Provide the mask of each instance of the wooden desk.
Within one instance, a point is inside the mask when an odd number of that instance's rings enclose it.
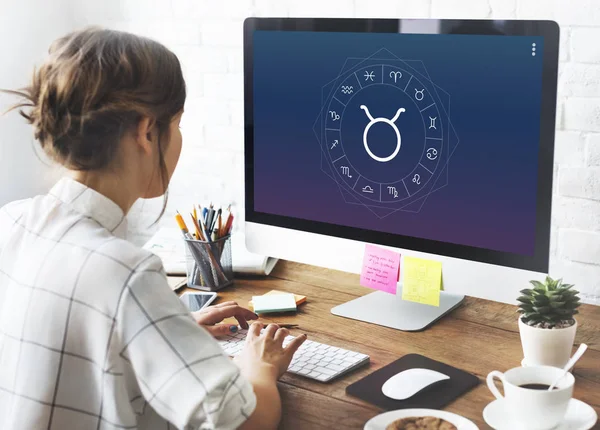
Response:
[[[307,333],[309,339],[368,354],[371,358],[371,364],[329,383],[325,384],[289,374],[284,375],[279,385],[283,401],[282,429],[362,429],[366,421],[383,411],[379,408],[345,394],[345,387],[406,354],[417,353],[465,370],[478,376],[482,382],[479,386],[449,405],[446,410],[457,413],[470,419],[482,429],[488,429],[482,418],[483,408],[494,399],[485,384],[485,378],[491,370],[504,371],[520,365],[522,353],[518,331],[516,307],[469,297],[463,306],[425,331],[416,333],[405,332],[335,316],[330,313],[330,308],[372,291],[359,285],[359,276],[288,262],[280,262],[270,277],[263,279],[237,279],[235,285],[219,293],[219,301],[234,300],[245,307],[253,295],[260,295],[274,289],[308,295],[308,302],[301,306],[296,315],[276,318],[270,322],[299,324],[300,330],[292,330],[292,334]],[[576,343],[585,342],[590,348],[575,368],[576,383],[574,397],[592,405],[600,416],[600,307],[582,306]]]

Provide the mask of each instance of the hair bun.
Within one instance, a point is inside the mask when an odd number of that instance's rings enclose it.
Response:
[[[165,137],[171,119],[182,110],[185,100],[185,84],[178,59],[172,52],[157,42],[127,33],[93,28],[72,33],[54,42],[51,47],[49,59],[35,72],[31,84],[21,91],[6,91],[22,97],[22,102],[13,107],[20,109],[20,113],[34,127],[34,134],[44,151],[67,168],[82,170],[102,169],[108,166],[115,158],[123,133],[132,128],[142,116],[152,117],[160,126],[159,135]]]

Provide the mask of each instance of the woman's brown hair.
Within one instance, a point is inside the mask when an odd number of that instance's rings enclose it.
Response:
[[[183,109],[186,96],[185,83],[179,61],[175,54],[159,43],[150,39],[123,32],[96,28],[88,28],[67,35],[55,41],[50,48],[48,59],[35,71],[31,84],[20,91],[5,91],[21,97],[22,101],[13,107],[34,127],[34,134],[44,151],[52,158],[69,169],[87,171],[108,168],[115,158],[120,140],[124,133],[134,128],[144,116],[155,122],[158,131],[159,167],[165,193],[169,179],[164,160],[164,150],[169,133],[170,122]]]

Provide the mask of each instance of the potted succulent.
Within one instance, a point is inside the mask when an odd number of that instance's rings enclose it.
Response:
[[[578,313],[577,309],[580,305],[579,292],[573,289],[573,284],[562,284],[562,279],[555,280],[547,276],[545,282],[531,281],[533,288],[521,290],[521,295],[518,299],[519,305],[518,311],[521,315],[519,319],[519,328],[524,355],[523,365],[546,365],[558,367],[563,367],[570,358],[577,328],[577,322],[574,316]]]

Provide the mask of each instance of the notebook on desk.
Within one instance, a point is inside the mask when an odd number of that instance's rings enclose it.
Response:
[[[185,245],[179,229],[165,227],[158,230],[152,237],[143,247],[158,256],[162,260],[164,268],[168,275],[177,276],[186,276],[186,264]],[[278,260],[274,258],[261,256],[250,252],[246,249],[244,235],[239,233],[234,233],[232,236],[232,251],[233,267],[234,273],[248,275],[268,276],[275,266]]]

